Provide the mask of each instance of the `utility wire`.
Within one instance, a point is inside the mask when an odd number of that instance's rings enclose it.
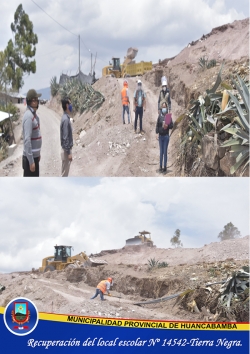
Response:
[[[50,15],[34,1],[32,0],[31,0],[35,5],[49,17],[60,26],[71,34],[77,37],[78,37],[80,36],[72,32],[62,25]],[[80,38],[81,41],[85,47],[87,51],[91,51],[90,50],[86,45],[82,39]],[[50,53],[48,53],[40,56],[40,57],[43,56],[48,55],[52,53],[54,52],[52,52]],[[101,60],[106,63],[107,62],[100,58],[97,58],[97,60]]]
[[[64,29],[73,35],[78,37],[78,35],[77,35],[66,28],[57,21],[44,10],[37,4],[32,0],[31,0],[39,9],[40,7],[40,11],[41,10],[55,22],[59,25]]]
[[[88,49],[85,43],[84,43],[82,39],[81,40],[81,41],[84,45],[87,50],[89,51],[89,47]]]
[[[37,4],[32,0],[31,0],[34,4],[48,16],[55,22],[64,29],[73,35],[78,37],[80,36],[72,32],[66,28],[57,21],[43,9]],[[81,41],[84,45],[87,50],[89,51],[89,50],[86,45],[81,38]]]
[[[65,48],[60,48],[62,49],[58,49],[54,51],[44,54],[38,56],[35,58],[38,58],[49,55],[56,52],[63,50]]]

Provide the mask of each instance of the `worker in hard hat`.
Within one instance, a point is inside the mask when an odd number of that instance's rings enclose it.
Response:
[[[99,294],[102,301],[104,301],[105,300],[103,296],[106,292],[107,292],[109,296],[111,296],[110,291],[110,286],[114,285],[113,284],[113,279],[110,277],[105,280],[102,280],[97,286],[95,295],[90,299],[92,299],[96,298]]]
[[[142,125],[143,111],[147,110],[146,109],[146,95],[143,89],[142,88],[142,84],[141,80],[138,80],[137,83],[137,88],[135,92],[134,93],[134,107],[135,117],[134,128],[134,132],[137,133],[137,121],[139,116],[140,122],[140,133],[143,134],[144,134],[144,132],[142,128]]]
[[[128,85],[128,81],[126,80],[124,80],[123,85],[123,89],[121,91],[121,97],[123,109],[122,116],[123,124],[125,124],[125,112],[127,112],[128,120],[128,124],[130,124],[130,116],[129,107],[130,103],[129,98]]]
[[[165,102],[167,107],[167,113],[171,113],[171,104],[170,91],[167,85],[167,79],[164,75],[161,80],[162,84],[162,88],[159,95],[158,104],[158,114],[162,113],[161,112],[161,107],[163,102]]]

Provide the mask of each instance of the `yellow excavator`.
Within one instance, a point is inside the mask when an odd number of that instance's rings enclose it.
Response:
[[[142,75],[148,71],[152,70],[152,61],[148,62],[143,61],[139,63],[137,63],[133,60],[136,56],[138,52],[138,48],[132,48],[132,47],[127,50],[127,54],[124,58],[124,61],[122,65],[120,62],[120,58],[116,58],[114,57],[112,58],[112,62],[109,66],[105,66],[102,70],[102,76],[104,77],[108,75],[118,78],[125,77],[141,76]]]
[[[48,256],[42,260],[42,265],[39,269],[39,272],[43,273],[49,271],[59,270],[63,270],[67,267],[68,268],[89,267],[97,266],[107,264],[107,262],[103,260],[96,261],[89,257],[83,252],[81,252],[75,256],[71,256],[72,246],[59,245],[54,246],[55,250],[54,256]]]

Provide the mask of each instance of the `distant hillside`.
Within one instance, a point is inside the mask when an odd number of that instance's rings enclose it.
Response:
[[[50,87],[46,88],[44,88],[42,89],[36,90],[37,92],[42,94],[41,98],[46,100],[50,100],[51,93],[50,92]]]

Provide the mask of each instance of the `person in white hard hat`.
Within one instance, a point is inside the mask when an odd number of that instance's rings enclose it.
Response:
[[[167,113],[171,113],[171,101],[169,88],[167,86],[167,78],[164,76],[161,81],[162,81],[162,88],[159,95],[158,104],[158,114],[162,113],[161,112],[161,107],[163,102],[165,102],[167,106]]]
[[[137,131],[137,124],[138,116],[140,119],[140,133],[143,134],[144,134],[144,132],[142,128],[142,125],[143,111],[147,110],[146,109],[146,95],[144,91],[142,89],[142,84],[141,80],[138,80],[137,83],[137,89],[134,93],[134,105],[135,119],[134,128],[135,134]]]

